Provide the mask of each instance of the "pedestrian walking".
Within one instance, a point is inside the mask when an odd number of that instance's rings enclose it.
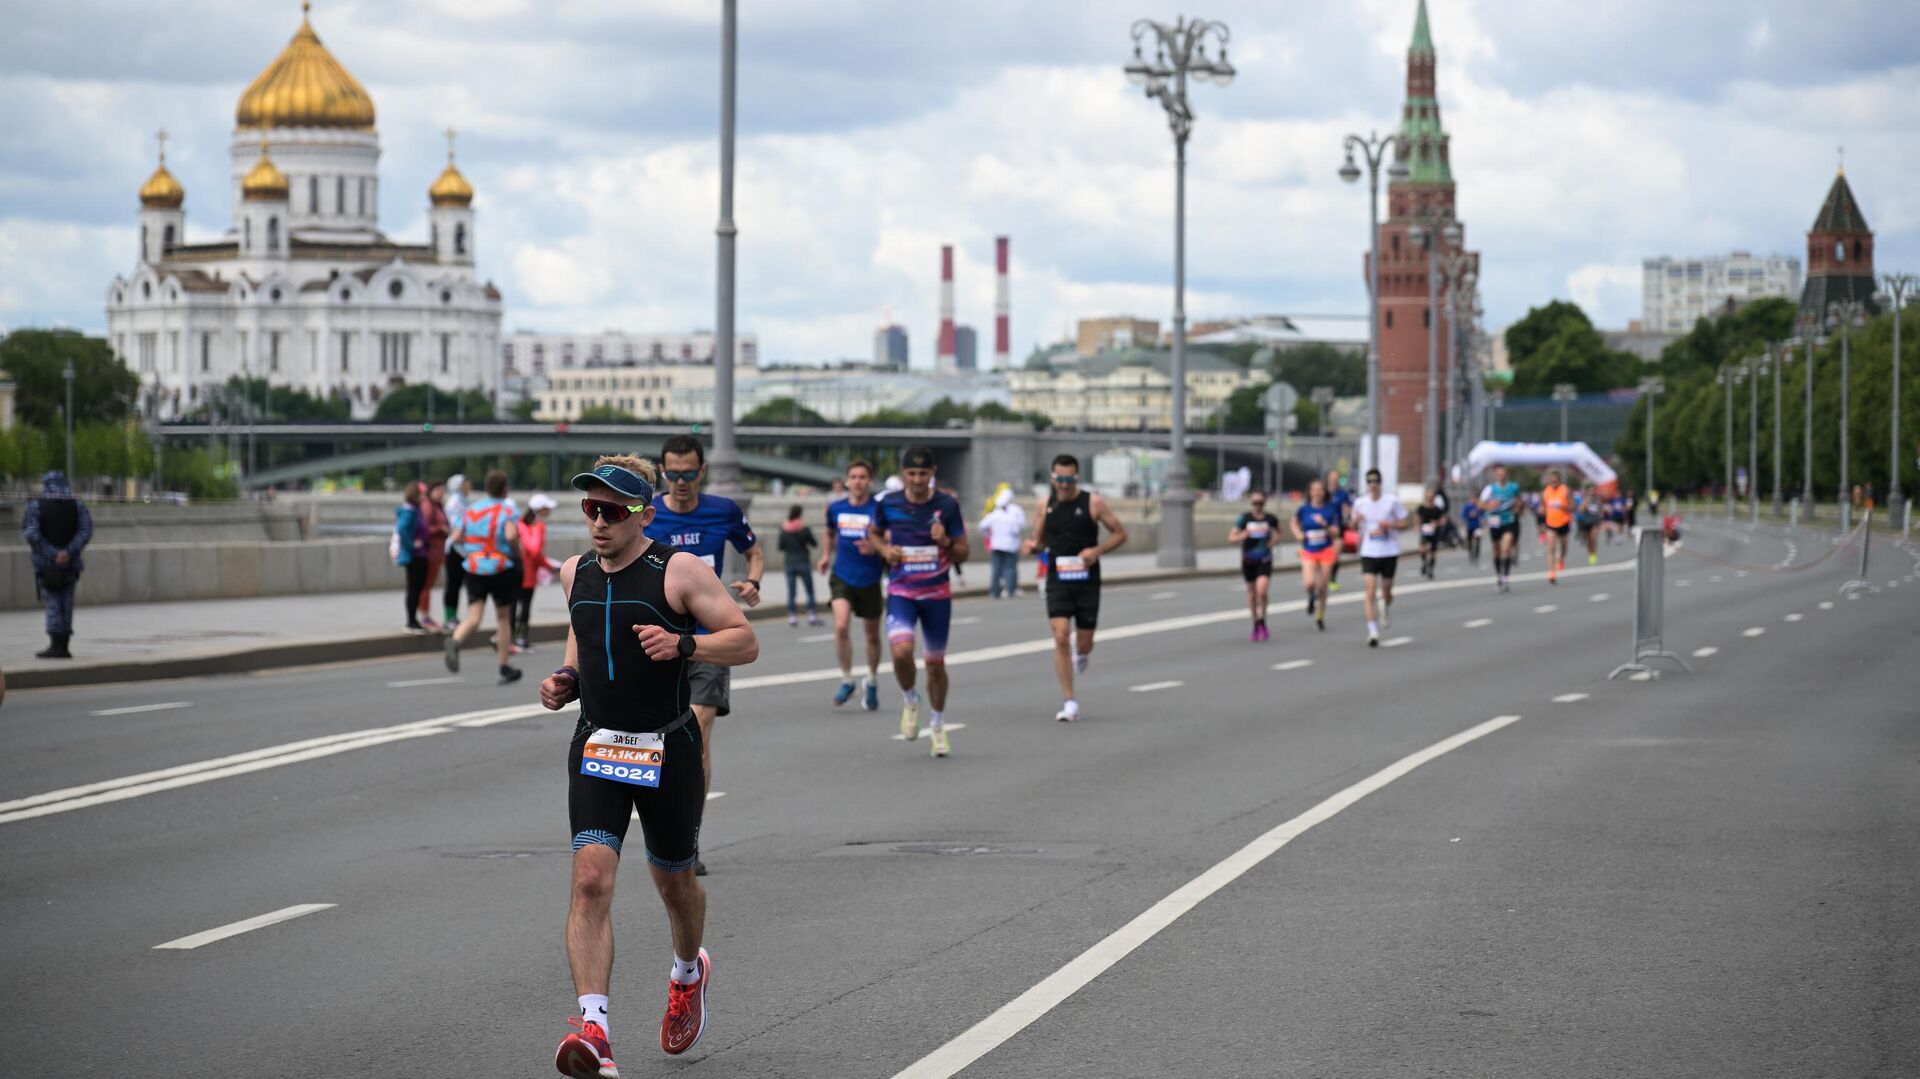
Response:
[[[419,483],[408,483],[402,500],[395,510],[395,527],[389,550],[395,564],[403,569],[405,577],[404,594],[405,628],[409,633],[422,634],[426,631],[418,618],[419,606],[425,584],[427,561],[425,554],[426,538],[421,508],[425,498]]]
[[[464,562],[463,578],[469,601],[467,614],[445,641],[445,663],[449,672],[459,672],[459,648],[479,627],[490,600],[496,613],[495,649],[499,663],[499,685],[505,685],[521,679],[523,673],[510,665],[512,637],[512,613],[520,582],[519,567],[524,557],[520,549],[519,526],[507,497],[508,479],[506,472],[494,469],[485,478],[485,496],[465,505],[461,518],[454,523],[452,539]]]
[[[1015,500],[1011,489],[1003,489],[995,496],[993,507],[981,520],[980,529],[987,540],[991,556],[990,573],[990,596],[995,599],[1016,596],[1018,592],[1019,560],[1027,522],[1024,511]]]
[[[787,586],[787,605],[790,627],[798,624],[797,594],[803,585],[806,593],[806,611],[809,626],[822,625],[817,613],[814,585],[811,568],[811,550],[819,545],[819,541],[804,520],[804,508],[797,503],[790,507],[779,538],[779,547],[783,556]]]
[[[547,537],[547,520],[557,503],[547,495],[537,493],[529,497],[527,515],[519,524],[521,548],[524,556],[520,591],[515,602],[513,623],[515,651],[531,650],[530,627],[533,602],[538,586],[552,580],[560,564],[545,556],[545,541]]]
[[[446,495],[444,482],[437,482],[428,486],[420,507],[421,518],[425,539],[426,574],[424,584],[417,602],[417,618],[422,628],[429,632],[441,632],[442,624],[431,617],[432,597],[446,561],[446,549],[450,526],[443,505]]]
[[[443,620],[450,633],[459,621],[459,605],[466,575],[463,552],[457,549],[452,532],[463,521],[468,502],[466,479],[463,474],[453,474],[445,481],[444,514],[449,524],[449,533],[444,562],[446,578],[442,600]]]
[[[38,658],[69,659],[75,594],[83,567],[82,553],[92,537],[92,521],[86,505],[76,498],[66,475],[58,469],[44,473],[40,497],[28,501],[22,521],[22,532],[29,548],[38,591],[45,607],[45,629],[49,638],[48,649],[35,654]]]

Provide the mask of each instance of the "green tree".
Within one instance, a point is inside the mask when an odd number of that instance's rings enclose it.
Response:
[[[829,426],[828,422],[824,416],[800,404],[798,400],[789,396],[783,396],[765,402],[742,416],[738,422],[744,425],[786,426]]]
[[[427,420],[427,401],[430,388],[425,384],[412,384],[392,389],[383,396],[375,412],[374,421],[385,423],[421,423]],[[461,402],[454,394],[432,389],[434,423],[453,422],[462,412],[460,405],[464,402],[464,421],[469,422],[491,422],[495,417],[492,403],[484,393],[474,390],[460,391]]]
[[[139,390],[139,378],[113,355],[105,340],[62,329],[48,330],[22,329],[0,338],[0,368],[15,382],[17,420],[25,425],[49,429],[60,424],[67,393],[63,370],[68,359],[74,363],[74,423],[119,421],[133,410]]]
[[[596,403],[582,408],[578,416],[571,421],[577,423],[638,423],[639,419],[635,414],[606,403]]]
[[[538,401],[530,396],[514,402],[508,409],[508,418],[518,422],[533,422],[533,417],[539,406]]]
[[[1506,392],[1517,397],[1548,396],[1558,384],[1571,384],[1580,392],[1597,392],[1632,385],[1639,375],[1640,363],[1633,355],[1608,348],[1604,340],[1578,305],[1557,300],[1533,309],[1506,331],[1506,343],[1514,377]]]
[[[1363,353],[1323,343],[1313,343],[1276,351],[1273,355],[1272,370],[1274,377],[1293,386],[1302,400],[1306,400],[1315,386],[1331,386],[1337,396],[1351,396],[1364,393],[1366,385],[1366,361]]]

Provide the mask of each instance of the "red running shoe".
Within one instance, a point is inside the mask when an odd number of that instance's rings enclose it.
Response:
[[[711,960],[703,946],[697,958],[701,977],[697,982],[685,985],[670,980],[668,1007],[661,1026],[661,1048],[669,1055],[679,1055],[689,1050],[698,1042],[706,1026],[705,994],[710,980]]]
[[[564,1038],[558,1047],[555,1063],[559,1073],[572,1079],[619,1079],[617,1068],[610,1055],[610,1044],[603,1027],[595,1022],[587,1021],[580,1017],[570,1017],[567,1022],[581,1029]]]

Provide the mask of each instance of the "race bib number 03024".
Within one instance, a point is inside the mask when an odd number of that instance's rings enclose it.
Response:
[[[639,786],[658,788],[664,766],[664,737],[657,732],[628,732],[603,729],[594,731],[583,748],[580,771],[582,775]]]

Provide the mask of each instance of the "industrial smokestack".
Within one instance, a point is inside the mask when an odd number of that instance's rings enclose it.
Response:
[[[994,370],[1007,370],[1010,366],[1009,281],[1009,238],[1005,236],[996,237],[996,272]]]
[[[943,244],[941,257],[940,325],[937,346],[936,367],[942,371],[954,371],[957,367],[953,259],[953,246]]]

